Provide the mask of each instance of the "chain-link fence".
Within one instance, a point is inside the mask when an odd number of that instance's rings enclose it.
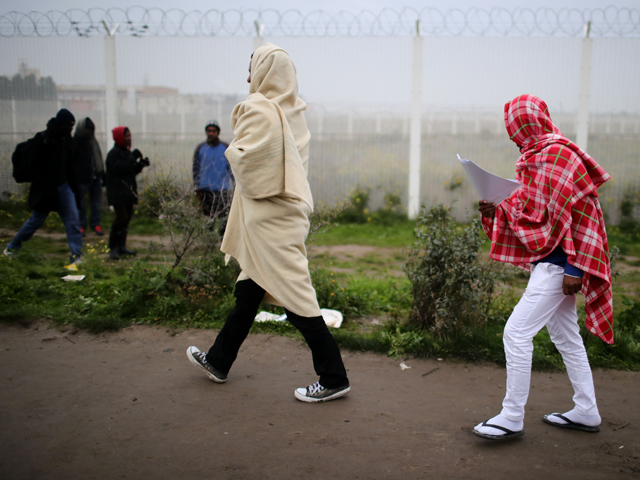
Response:
[[[603,189],[604,206],[611,220],[616,222],[621,199],[639,190],[640,112],[640,11],[624,9],[584,10],[479,10],[439,12],[432,10],[330,15],[318,11],[304,16],[295,12],[251,11],[168,12],[134,7],[126,11],[118,9],[20,14],[13,12],[0,17],[0,192],[20,191],[12,179],[10,158],[15,145],[42,129],[60,107],[69,108],[77,118],[89,117],[95,122],[104,155],[113,142],[106,136],[109,112],[105,92],[107,69],[105,54],[106,28],[115,36],[117,82],[115,107],[117,123],[131,127],[134,145],[153,160],[145,176],[164,169],[189,177],[194,146],[204,139],[204,126],[211,117],[220,120],[223,142],[233,139],[228,117],[236,103],[246,97],[249,56],[258,42],[270,41],[287,49],[297,66],[301,96],[308,104],[306,118],[312,135],[309,177],[315,200],[330,203],[344,198],[356,185],[373,188],[371,208],[380,206],[385,191],[398,193],[407,207],[409,200],[409,166],[415,62],[413,50],[417,19],[423,40],[421,61],[420,158],[420,202],[457,201],[458,216],[471,209],[476,197],[455,158],[457,153],[500,175],[512,177],[518,150],[507,138],[502,120],[504,103],[519,94],[532,92],[545,100],[558,127],[573,140],[578,133],[584,25],[591,22],[592,51],[588,111],[588,151],[613,175],[613,181]]]

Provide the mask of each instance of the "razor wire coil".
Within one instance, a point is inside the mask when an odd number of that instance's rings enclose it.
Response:
[[[270,9],[187,11],[176,9],[166,10],[135,6],[125,9],[119,8],[57,11],[20,13],[13,11],[0,15],[0,37],[98,36],[106,34],[105,27],[115,34],[135,36],[256,36],[258,28],[264,36],[311,37],[354,36],[407,36],[419,33],[426,36],[543,36],[576,37],[583,36],[585,25],[590,22],[590,37],[640,37],[640,8],[620,8],[612,6],[596,9],[582,9],[518,8],[511,10],[500,8],[487,9],[471,8],[465,11],[458,9],[444,11],[432,8],[395,10],[386,8],[377,13],[367,10],[355,14],[347,11],[331,14],[320,10],[304,13],[298,10],[279,11]]]

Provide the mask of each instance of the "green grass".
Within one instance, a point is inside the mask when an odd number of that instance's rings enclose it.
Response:
[[[171,254],[167,250],[149,254],[142,249],[139,258],[114,263],[107,260],[104,251],[105,239],[89,235],[85,240],[85,262],[77,273],[87,275],[83,282],[62,282],[61,277],[73,272],[63,269],[67,262],[68,249],[65,238],[43,237],[36,234],[15,258],[0,257],[0,321],[13,322],[46,318],[58,325],[72,325],[93,332],[118,329],[131,324],[154,324],[177,328],[190,327],[220,329],[234,302],[232,292],[233,275],[221,282],[223,288],[217,289],[194,282],[182,274],[167,281],[165,265],[154,263]],[[490,321],[485,325],[439,337],[416,330],[405,323],[411,304],[411,287],[405,276],[395,276],[406,257],[401,249],[413,243],[413,222],[402,222],[392,228],[369,224],[343,225],[316,237],[316,245],[360,244],[387,249],[359,255],[319,255],[311,259],[314,283],[321,307],[338,309],[346,315],[342,328],[333,332],[341,348],[391,354],[491,362],[504,365],[502,333],[506,321],[527,282],[527,276],[514,268],[509,271],[506,287],[493,304]],[[640,370],[640,272],[633,269],[614,281],[614,309],[616,317],[616,345],[610,346],[582,330],[591,364],[595,367]],[[535,338],[533,365],[535,370],[561,370],[564,364],[545,330]],[[297,330],[287,323],[255,323],[251,332],[291,336],[302,340]],[[618,231],[609,237],[627,245],[627,252],[637,252],[638,243]],[[362,319],[375,317],[382,320],[391,319],[384,325],[372,325]],[[0,239],[0,248],[11,238],[6,235]],[[263,304],[260,309],[282,311]],[[159,232],[153,224],[147,231]],[[632,266],[633,260],[620,262]],[[334,269],[349,269],[345,273]]]
[[[625,234],[619,226],[608,226],[607,229],[608,242],[610,247],[619,247],[621,255],[630,255],[636,257],[640,257],[640,237],[636,234]]]
[[[392,226],[387,226],[370,223],[360,224],[341,224],[334,227],[327,232],[316,236],[313,243],[320,246],[327,245],[348,245],[353,244],[380,247],[409,247],[414,241],[414,236],[415,222],[409,221],[400,221]]]
[[[28,207],[25,200],[20,200],[5,202],[0,202],[0,224],[5,228],[14,230],[18,230],[31,214],[31,210]],[[163,230],[161,223],[156,219],[146,215],[136,214],[138,210],[134,208],[134,216],[130,224],[129,233],[135,235],[160,235]],[[59,216],[56,212],[51,212],[41,230],[46,232],[65,233],[65,228]],[[109,208],[104,208],[101,213],[101,225],[104,232],[108,233],[115,218],[115,214]],[[87,234],[93,235],[92,231]]]

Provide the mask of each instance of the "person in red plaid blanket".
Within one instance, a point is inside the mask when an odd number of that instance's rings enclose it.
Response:
[[[511,438],[523,435],[524,409],[529,393],[534,336],[546,325],[553,342],[561,354],[574,390],[574,408],[568,412],[545,415],[542,420],[553,426],[597,433],[601,421],[596,402],[593,379],[584,345],[579,330],[575,295],[581,291],[585,296],[586,325],[589,331],[607,343],[613,343],[611,275],[607,237],[597,189],[611,177],[585,152],[564,136],[552,122],[546,103],[533,95],[521,95],[505,105],[505,125],[510,138],[519,147],[521,155],[516,164],[516,178],[522,185],[497,206],[481,200],[479,204],[484,229],[491,240],[491,259],[510,263],[532,272],[527,288],[506,324],[503,338],[507,364],[506,394],[500,414],[475,426],[474,435],[493,440]]]

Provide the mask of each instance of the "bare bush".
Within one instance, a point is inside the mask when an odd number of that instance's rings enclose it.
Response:
[[[165,228],[167,238],[175,259],[170,270],[174,270],[189,253],[197,249],[203,253],[219,252],[219,248],[231,201],[231,193],[219,197],[216,202],[215,208],[208,209],[208,214],[203,213],[200,200],[195,193],[193,184],[167,174],[149,179],[145,191],[145,197],[149,196],[150,201],[145,203],[147,209],[160,220]]]
[[[468,327],[481,326],[487,321],[496,283],[501,276],[501,268],[497,262],[481,262],[479,258],[479,250],[485,238],[478,219],[474,219],[469,226],[458,226],[451,215],[450,210],[439,204],[429,209],[424,208],[418,220],[415,232],[417,239],[409,254],[408,261],[404,269],[412,285],[413,300],[410,320],[422,328],[442,337],[454,332],[463,332]]]

